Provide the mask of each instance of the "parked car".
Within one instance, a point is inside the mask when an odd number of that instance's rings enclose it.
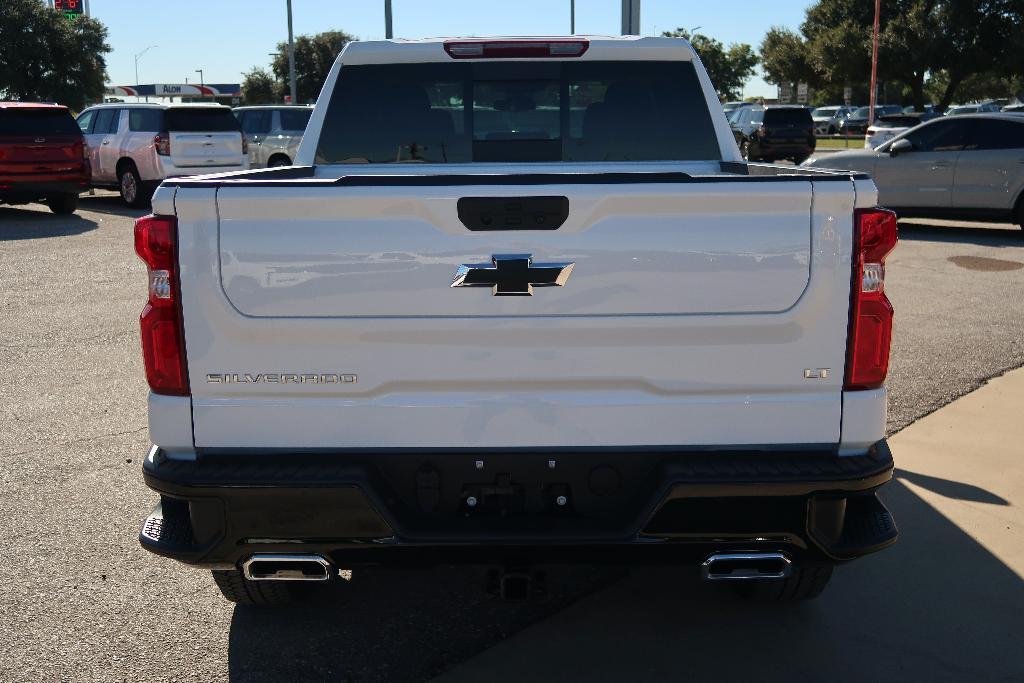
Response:
[[[1003,107],[1001,111],[1005,113],[1024,113],[1024,103],[1020,103],[1008,105]]]
[[[726,102],[722,107],[724,112],[728,118],[737,110],[742,108],[754,106],[753,103],[738,101]]]
[[[0,203],[17,204],[45,202],[55,214],[72,214],[77,207],[80,193],[89,188],[90,174],[89,155],[82,135],[67,107],[52,104],[21,102],[0,102]]]
[[[812,110],[811,115],[814,122],[816,133],[820,135],[835,135],[839,130],[839,125],[841,121],[854,111],[854,108],[840,105],[820,107]]]
[[[910,114],[919,113],[914,105],[909,105],[903,108],[903,113]],[[936,113],[934,105],[930,104],[925,104],[923,109],[923,113],[931,114]]]
[[[135,222],[135,245],[151,274],[141,333],[153,448],[141,459],[146,484],[160,496],[139,534],[145,549],[211,571],[225,598],[239,603],[282,604],[336,580],[339,567],[480,563],[499,567],[495,585],[504,597],[525,597],[538,563],[663,562],[774,600],[812,599],[824,589],[834,566],[890,546],[899,534],[876,490],[892,477],[893,461],[885,439],[886,378],[893,313],[883,289],[884,259],[896,245],[896,216],[875,206],[874,185],[862,174],[748,164],[740,157],[702,65],[687,42],[669,38],[604,39],[554,38],[350,42],[327,78],[294,167],[165,181],[152,200],[154,213]],[[778,107],[768,112],[812,135],[810,111]]]
[[[810,110],[803,106],[791,105],[773,105],[766,107],[756,107],[740,110],[730,124],[743,159],[773,162],[782,159],[790,159],[799,164],[812,154],[816,149],[815,127]]]
[[[240,123],[241,129],[248,145],[250,168],[259,168],[291,165],[313,110],[312,105],[269,105],[237,107],[233,110]]]
[[[865,172],[873,176],[878,187],[880,203],[905,215],[935,215],[966,219],[973,218],[1014,222],[1024,228],[1024,120],[1020,115],[997,113],[935,118],[898,136],[874,150],[840,152],[808,160],[805,166]]]
[[[866,131],[870,124],[868,120],[870,109],[868,106],[863,106],[853,112],[839,123],[839,134],[843,135],[854,136],[866,135]],[[875,110],[875,121],[882,116],[902,113],[903,107],[899,105],[876,105]]]
[[[973,104],[954,105],[946,109],[944,116],[954,116],[968,114],[995,112],[999,112],[1001,108],[999,105],[992,103],[977,103]]]
[[[78,117],[78,124],[88,143],[92,165],[92,186],[118,189],[124,202],[133,207],[145,205],[157,185],[165,178],[217,172],[248,169],[248,150],[237,120],[228,107],[217,104],[114,103],[97,105],[86,109]]]
[[[873,149],[913,127],[931,119],[936,118],[937,114],[932,114],[920,112],[893,114],[882,116],[871,126],[867,130],[864,145],[866,149]]]

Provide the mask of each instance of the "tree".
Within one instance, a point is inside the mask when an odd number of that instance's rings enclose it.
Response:
[[[758,57],[749,44],[732,43],[727,48],[718,40],[699,34],[691,34],[681,27],[673,31],[666,31],[661,35],[689,40],[707,71],[719,97],[724,100],[735,99],[739,97],[745,83],[752,76],[759,61]]]
[[[246,104],[266,104],[279,102],[282,98],[283,92],[282,84],[275,80],[269,72],[262,68],[254,67],[243,75],[242,90],[243,97]]]
[[[81,110],[86,104],[102,99],[105,90],[106,74],[105,56],[111,49],[107,42],[107,29],[93,18],[83,16],[71,21],[38,0],[3,0],[3,10],[0,14],[0,98],[30,101],[53,101],[67,106],[73,110]]]
[[[772,83],[806,82],[815,87],[820,85],[821,78],[811,64],[809,48],[805,40],[798,34],[788,29],[780,27],[771,27],[760,45],[761,65],[767,80]]]
[[[332,30],[314,35],[300,35],[295,38],[295,54],[297,103],[315,102],[338,55],[347,43],[356,38],[344,32]],[[272,61],[272,70],[278,81],[284,84],[289,84],[288,43],[278,43],[277,52]],[[289,92],[290,88],[285,85],[284,92]]]
[[[945,74],[938,104],[943,108],[953,100],[965,79],[980,73],[991,72],[1004,77],[1012,76],[1021,59],[1019,45],[1024,4],[1019,0],[885,0],[880,19],[878,77],[898,90],[906,89],[915,107],[923,108],[928,75]],[[800,36],[784,35],[785,30],[772,29],[762,44],[762,56],[771,79],[781,78],[804,59],[823,87],[837,89],[844,84],[861,85],[869,80],[874,3],[845,0],[817,0],[807,11]]]

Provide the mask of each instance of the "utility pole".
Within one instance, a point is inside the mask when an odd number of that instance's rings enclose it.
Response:
[[[576,32],[575,27],[575,0],[570,0],[570,34],[574,36]]]
[[[393,39],[393,25],[392,4],[392,0],[384,0],[385,24],[385,39]]]
[[[292,4],[291,0],[287,0],[288,45],[289,73],[290,90],[291,104],[297,104],[297,92],[294,43],[293,33]]]
[[[197,69],[196,72],[200,74],[200,95],[201,99],[205,97],[205,87],[204,74],[202,69]]]
[[[875,0],[875,11],[873,33],[871,72],[869,104],[868,126],[873,125],[876,103],[877,77],[877,65],[879,38],[880,16],[880,4],[881,0]]]
[[[640,4],[641,0],[622,0],[622,16],[621,31],[622,35],[640,35]]]

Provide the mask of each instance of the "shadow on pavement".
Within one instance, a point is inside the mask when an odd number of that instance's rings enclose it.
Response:
[[[979,487],[966,483],[913,472],[901,469],[896,469],[894,476],[918,486],[948,498],[966,501],[984,503],[994,505],[1009,506],[1010,502],[1005,499]]]
[[[143,216],[150,212],[149,207],[143,208],[132,208],[125,205],[118,194],[99,194],[94,196],[83,195],[80,200],[80,209],[86,211],[135,218]]]
[[[513,681],[532,680],[643,681],[748,679],[762,681],[851,681],[1024,680],[1024,654],[1020,645],[1020,616],[1024,611],[1024,583],[1022,577],[898,480],[885,487],[883,496],[901,528],[901,538],[896,547],[838,568],[829,588],[818,601],[797,605],[749,603],[735,596],[728,587],[693,583],[671,569],[634,570],[631,577],[485,653],[445,676],[444,681]]]
[[[524,603],[505,603],[485,593],[483,571],[475,568],[444,568],[417,570],[353,570],[351,582],[337,581],[314,602],[287,608],[235,607],[229,639],[229,672],[232,681],[321,680],[329,676],[340,680],[384,680],[407,681],[426,680],[533,623],[548,616],[581,597],[623,576],[620,570],[584,567],[553,570],[548,574],[549,597]]]
[[[0,241],[7,241],[59,237],[82,234],[97,228],[97,223],[76,214],[61,216],[52,213],[7,206],[0,206]]]
[[[901,219],[899,223],[899,236],[901,240],[972,244],[993,247],[1024,247],[1024,230],[1011,224],[1005,224],[1006,227],[988,227],[992,224],[978,225],[949,225],[945,223],[931,222],[926,219]]]

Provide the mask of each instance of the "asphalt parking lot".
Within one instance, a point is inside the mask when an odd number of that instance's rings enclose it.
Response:
[[[144,300],[145,270],[132,251],[132,219],[142,212],[124,209],[113,194],[84,199],[78,216],[56,217],[42,206],[0,208],[0,492],[0,680],[278,680],[282,679],[425,680],[618,578],[617,571],[582,569],[552,574],[549,599],[523,605],[501,604],[482,594],[475,570],[354,574],[315,609],[268,611],[232,606],[221,598],[208,575],[147,554],[136,543],[138,524],[155,501],[141,479],[140,460],[148,446],[144,380],[138,347],[137,316]],[[887,288],[897,310],[890,387],[890,431],[898,430],[1004,371],[1024,364],[1024,232],[1014,226],[940,221],[903,221],[900,246],[889,262]],[[837,586],[839,603],[856,603]],[[799,619],[785,622],[790,632],[802,628]]]

